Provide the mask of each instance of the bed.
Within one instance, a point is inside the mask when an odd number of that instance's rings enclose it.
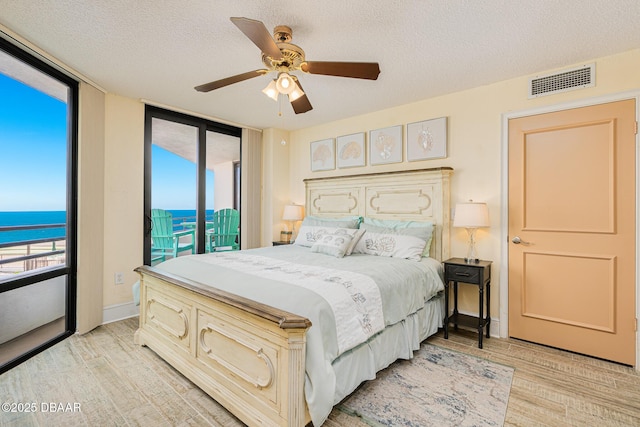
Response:
[[[153,267],[143,266],[136,269],[140,276],[140,326],[134,338],[139,345],[146,345],[249,426],[288,426],[321,425],[333,406],[363,382],[398,358],[410,358],[423,339],[436,332],[444,316],[440,262],[449,255],[449,184],[451,168],[432,169],[313,179],[306,179],[306,215],[317,220],[354,217],[367,218],[369,228],[351,248],[354,253],[344,257],[301,244],[315,224],[303,222],[296,244],[236,252],[179,257]],[[400,257],[371,255],[364,237],[372,234],[382,222],[391,223],[399,220],[434,224],[427,257],[409,261]],[[332,288],[349,290],[343,306],[352,305],[353,317],[327,303],[338,298]],[[364,308],[360,300],[379,301],[376,308]],[[393,298],[404,292],[413,296],[402,300]],[[395,287],[406,282],[408,291]],[[384,276],[392,280],[381,286]]]

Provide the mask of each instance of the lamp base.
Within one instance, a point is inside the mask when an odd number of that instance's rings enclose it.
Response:
[[[292,242],[292,231],[281,231],[280,236],[280,241],[290,243]]]
[[[466,257],[464,259],[467,264],[474,264],[479,263],[479,260],[477,254],[475,242],[475,238],[476,228],[470,227],[466,229],[469,237]]]

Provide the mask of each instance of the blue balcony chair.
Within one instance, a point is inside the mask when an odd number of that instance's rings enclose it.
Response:
[[[213,215],[213,220],[211,225],[206,232],[206,249],[209,252],[224,251],[232,251],[240,249],[238,241],[239,235],[239,214],[237,210],[228,208],[215,211]]]
[[[195,229],[192,229],[174,232],[173,227],[173,218],[170,212],[160,209],[152,209],[152,226],[151,230],[152,248],[152,255],[151,257],[153,261],[165,261],[168,254],[176,258],[180,252],[191,250],[191,254],[195,253]],[[190,236],[190,242],[181,241],[181,237]]]

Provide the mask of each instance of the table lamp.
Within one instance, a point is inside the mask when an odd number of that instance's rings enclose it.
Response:
[[[464,258],[467,263],[479,263],[475,243],[475,235],[477,228],[490,226],[489,220],[488,209],[486,203],[475,203],[470,200],[469,202],[456,204],[453,223],[453,227],[464,227],[467,231],[469,240],[468,241],[467,256]]]
[[[298,205],[286,205],[284,209],[283,215],[282,219],[290,223],[291,235],[290,240],[293,239],[295,232],[295,222],[299,221],[303,219],[303,207]]]

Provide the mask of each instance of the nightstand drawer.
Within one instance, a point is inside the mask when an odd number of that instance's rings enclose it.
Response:
[[[445,276],[448,280],[457,281],[474,284],[480,284],[480,273],[481,269],[468,266],[463,266],[446,264]]]

